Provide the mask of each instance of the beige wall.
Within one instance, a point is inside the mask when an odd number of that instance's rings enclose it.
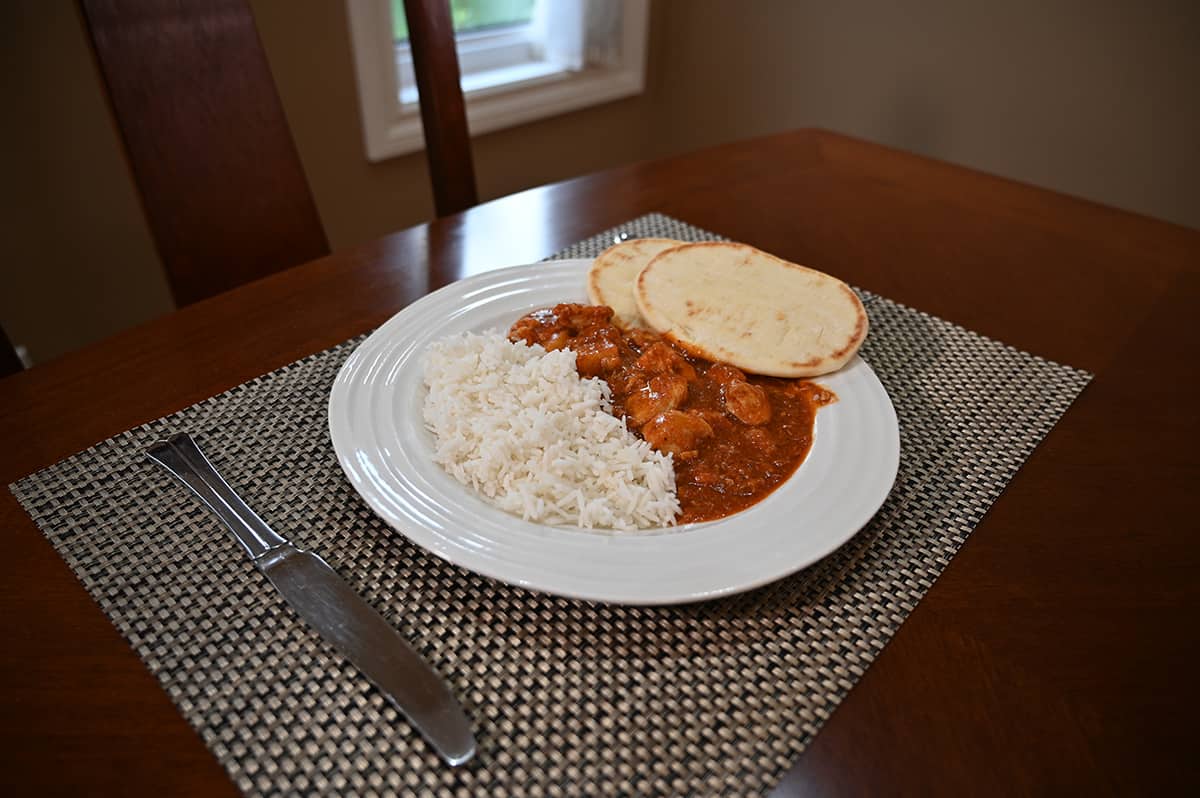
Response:
[[[1200,7],[1194,0],[1009,0],[1002,2],[943,0],[818,2],[787,0],[671,0],[667,13],[671,33],[662,39],[657,84],[666,103],[660,145],[665,150],[686,149],[746,135],[806,125],[821,126],[1194,227],[1200,228]]]
[[[4,67],[0,71],[0,103],[6,118],[0,129],[0,156],[3,160],[3,203],[0,214],[5,255],[0,264],[0,322],[16,344],[26,344],[35,360],[45,360],[170,309],[174,307],[112,128],[74,4],[60,0],[0,3],[0,34],[3,38]]]
[[[488,198],[634,160],[797,126],[822,126],[1200,228],[1200,115],[1194,83],[1200,72],[1200,4],[1189,2],[952,2],[948,0],[830,3],[784,0],[654,0],[648,87],[642,96],[477,138],[475,146],[481,195]],[[6,61],[2,98],[19,124],[5,125],[5,238],[16,257],[5,261],[0,321],[42,361],[170,309],[170,300],[108,120],[75,11],[65,0],[0,3]],[[335,249],[417,223],[433,215],[422,155],[369,164],[363,155],[344,7],[340,0],[251,0],[269,58],[324,224]]]

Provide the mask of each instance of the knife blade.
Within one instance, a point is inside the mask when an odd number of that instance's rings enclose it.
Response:
[[[147,448],[146,455],[186,486],[222,521],[252,560],[296,612],[327,641],[366,676],[409,721],[446,762],[453,766],[467,762],[474,755],[476,744],[468,718],[444,681],[388,622],[372,608],[319,556],[297,547],[271,529],[223,479],[188,433],[178,433]]]

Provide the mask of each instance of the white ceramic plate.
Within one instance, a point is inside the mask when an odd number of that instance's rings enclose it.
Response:
[[[340,463],[355,489],[388,524],[423,548],[457,565],[511,584],[570,597],[627,604],[667,604],[709,599],[761,586],[816,562],[852,537],[875,513],[891,489],[898,467],[899,439],[896,415],[887,394],[869,366],[858,357],[840,371],[816,380],[834,391],[840,400],[818,412],[812,449],[795,474],[768,497],[742,513],[718,521],[675,527],[650,533],[616,533],[537,525],[496,510],[433,463],[433,439],[422,423],[423,354],[432,341],[460,331],[505,330],[527,311],[567,301],[586,302],[585,277],[590,260],[573,260],[506,268],[456,282],[406,307],[366,339],[344,364],[332,389],[329,406],[330,433]]]

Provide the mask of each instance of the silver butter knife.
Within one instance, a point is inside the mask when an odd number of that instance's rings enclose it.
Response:
[[[476,745],[469,721],[445,683],[391,625],[346,584],[328,564],[314,554],[298,548],[272,530],[224,481],[188,433],[179,433],[148,448],[146,455],[176,477],[209,507],[228,528],[253,561],[298,614],[375,684],[450,765],[460,765],[472,758]]]

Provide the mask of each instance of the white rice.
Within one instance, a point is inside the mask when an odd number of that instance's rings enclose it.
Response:
[[[672,461],[629,432],[623,421],[611,416],[611,390],[601,378],[581,379],[575,369],[575,354],[567,349],[547,353],[541,346],[510,342],[500,333],[467,333],[435,342],[426,355],[424,379],[428,391],[423,410],[425,425],[436,436],[436,461],[451,475],[502,510],[537,523],[629,530],[670,525],[678,511]]]

